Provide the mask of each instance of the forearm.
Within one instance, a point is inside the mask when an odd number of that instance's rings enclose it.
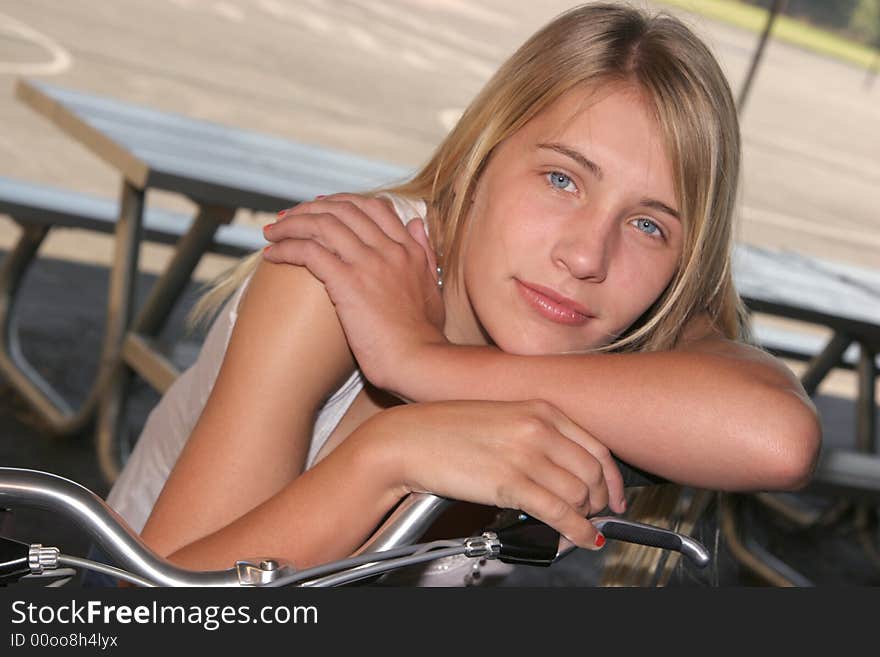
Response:
[[[230,568],[238,558],[273,557],[287,560],[300,569],[347,556],[359,547],[402,495],[402,490],[389,483],[389,479],[382,476],[382,465],[356,441],[345,443],[314,467],[295,479],[280,492],[227,526],[180,549],[169,556],[170,560],[183,567],[205,570]]]
[[[468,347],[436,345],[419,355],[419,376],[409,376],[405,394],[418,402],[445,398],[507,400],[542,398],[552,403],[605,444],[619,459],[678,483],[716,489],[739,490],[799,487],[812,466],[818,439],[816,417],[791,381],[764,363],[699,352],[669,352],[543,356],[514,356],[490,347]]]

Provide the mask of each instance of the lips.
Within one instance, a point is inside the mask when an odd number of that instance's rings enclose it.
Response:
[[[561,295],[549,288],[532,283],[528,283],[515,279],[520,294],[532,308],[545,318],[557,323],[574,326],[583,325],[589,320],[595,317],[588,309],[575,301]]]

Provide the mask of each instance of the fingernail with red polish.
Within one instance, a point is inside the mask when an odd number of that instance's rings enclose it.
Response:
[[[277,215],[279,218],[283,216],[288,211],[286,210],[282,210],[277,212]]]
[[[595,544],[597,548],[600,548],[604,546],[606,540],[603,534],[598,534],[596,539]]]
[[[270,249],[272,245],[268,245],[264,247],[263,246],[262,252],[265,254]]]

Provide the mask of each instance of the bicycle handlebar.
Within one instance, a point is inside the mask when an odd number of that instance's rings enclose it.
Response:
[[[412,494],[403,500],[385,522],[358,551],[353,558],[321,567],[321,575],[308,580],[298,576],[293,568],[274,559],[236,562],[233,568],[217,571],[193,571],[181,568],[156,555],[129,526],[125,520],[89,489],[64,477],[36,470],[0,467],[0,505],[21,505],[45,509],[75,518],[121,569],[159,586],[249,586],[270,585],[274,582],[295,581],[302,586],[331,586],[341,581],[354,581],[360,572],[364,578],[382,569],[376,563],[415,543],[437,517],[454,501],[425,493]],[[679,551],[701,568],[710,561],[708,550],[696,541],[671,531],[618,518],[595,518],[594,522],[607,537]],[[462,552],[472,556],[486,556],[480,550],[490,550],[495,557],[502,544],[494,534],[485,533],[481,536],[462,540]],[[33,565],[32,570],[40,573],[44,559],[48,569],[58,565],[58,550],[31,544],[28,559]],[[555,539],[547,563],[560,559],[574,548],[557,553]],[[384,553],[374,561],[364,558],[380,552]],[[338,574],[343,568],[347,569],[344,576]]]
[[[0,504],[11,503],[58,512],[76,518],[82,526],[122,568],[138,574],[160,585],[169,586],[240,586],[239,569],[220,571],[195,572],[182,569],[159,557],[152,552],[122,518],[94,493],[80,484],[54,474],[33,470],[3,467],[0,470]]]

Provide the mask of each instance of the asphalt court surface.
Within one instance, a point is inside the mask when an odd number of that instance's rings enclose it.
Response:
[[[535,29],[569,6],[567,2],[433,0],[284,2],[280,0],[80,0],[76,2],[0,0],[0,174],[114,196],[119,184],[116,173],[12,97],[15,78],[24,76],[306,142],[317,143],[412,167],[420,165],[500,62]],[[868,87],[865,71],[772,41],[743,115],[744,168],[739,239],[757,245],[790,249],[863,267],[880,268],[880,217],[875,213],[880,171],[880,82]],[[88,386],[91,364],[76,352],[99,342],[102,329],[104,270],[111,256],[110,238],[73,231],[56,231],[41,251],[47,259],[33,272],[33,306],[22,315],[23,338],[48,375],[74,398]],[[6,436],[0,463],[48,469],[74,478],[101,493],[106,491],[92,462],[88,436],[58,443],[41,436],[32,416],[6,388],[0,386],[0,416]],[[860,551],[829,536],[789,541],[783,535],[777,545],[822,582],[875,583],[874,572]],[[715,51],[735,91],[739,87],[758,36],[682,13]],[[843,443],[851,437],[852,376],[837,373],[819,398],[827,435]],[[146,246],[141,257],[145,272],[158,272],[169,254],[165,247]],[[202,280],[231,264],[229,259],[208,255],[196,274]],[[174,209],[190,209],[188,201],[172,195],[154,194],[149,202]],[[135,429],[154,400],[143,390],[130,414]],[[0,250],[6,252],[17,233],[9,221],[0,216]],[[235,220],[260,226],[265,218],[242,211]],[[74,299],[60,281],[84,291]]]
[[[116,174],[11,96],[15,77],[24,75],[224,123],[334,147],[412,167],[420,165],[500,62],[529,34],[572,3],[556,0],[470,3],[463,0],[315,0],[300,2],[273,0],[80,0],[76,2],[0,0],[0,173],[106,194],[116,193]],[[867,87],[865,71],[776,42],[770,44],[743,115],[744,165],[740,238],[753,244],[790,248],[863,266],[879,267],[880,223],[874,204],[880,176],[880,83]],[[743,77],[758,36],[692,15],[683,15],[713,48],[736,91]],[[84,249],[93,259],[110,259],[105,237]],[[52,244],[48,254],[81,254],[75,237],[67,237],[68,246]],[[187,207],[174,197],[156,199],[159,204]]]

